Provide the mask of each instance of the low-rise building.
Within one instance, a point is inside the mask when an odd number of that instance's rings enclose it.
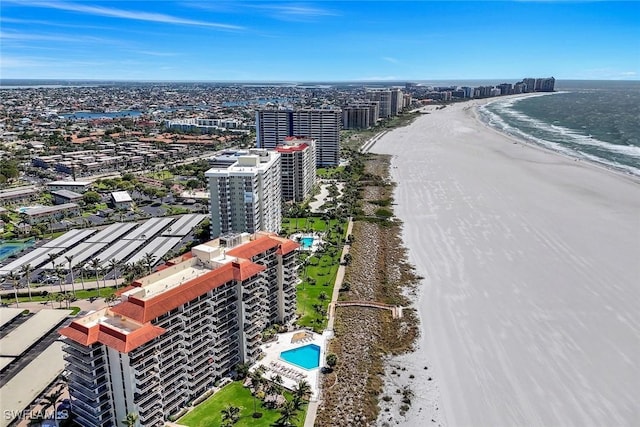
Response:
[[[0,191],[0,205],[4,206],[9,205],[28,202],[37,199],[39,194],[37,190],[33,187],[23,187],[4,190]]]
[[[72,191],[79,193],[83,193],[87,191],[91,185],[91,182],[85,181],[53,181],[46,184],[49,191],[63,190],[67,190]]]
[[[80,209],[77,203],[68,203],[55,206],[47,206],[29,209],[23,214],[30,225],[32,225],[48,221],[56,221],[66,217],[75,216],[80,216]]]
[[[54,204],[58,205],[70,203],[80,203],[83,199],[83,195],[69,190],[59,190],[55,191],[51,191],[53,198]]]
[[[110,194],[110,203],[114,209],[119,210],[130,210],[133,206],[133,200],[127,191],[115,191]]]

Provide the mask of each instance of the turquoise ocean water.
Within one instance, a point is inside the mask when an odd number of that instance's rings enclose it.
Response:
[[[573,157],[591,161],[633,175],[640,176],[640,81],[559,81],[556,86],[557,92],[548,94],[536,94],[521,98],[500,98],[479,108],[480,119],[500,130],[531,142]]]

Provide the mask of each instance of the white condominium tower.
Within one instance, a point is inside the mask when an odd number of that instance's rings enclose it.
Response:
[[[261,148],[274,149],[279,145],[283,144],[285,137],[296,136],[316,139],[316,165],[320,167],[329,166],[337,166],[339,162],[339,145],[342,114],[339,109],[301,109],[299,110],[261,110],[256,112],[257,147]]]
[[[316,180],[315,140],[307,138],[297,137],[286,137],[283,145],[279,145],[276,150],[281,155],[281,179],[282,197],[283,201],[303,202],[311,193]]]
[[[280,154],[276,152],[259,149],[253,149],[248,152],[238,152],[217,157],[212,160],[212,168],[205,173],[209,183],[211,215],[211,237],[215,238],[231,232],[245,232],[252,233],[259,231],[279,232],[281,225],[281,197]]]
[[[137,281],[120,292],[121,301],[117,305],[92,312],[60,330],[65,342],[64,348],[72,410],[76,423],[84,427],[116,427],[130,413],[138,414],[138,426],[162,426],[185,411],[193,401],[211,389],[217,381],[229,375],[239,363],[254,363],[260,354],[260,332],[273,323],[285,324],[293,319],[296,309],[296,243],[269,233],[248,234],[244,233],[194,247],[191,252],[166,264],[163,269]]]

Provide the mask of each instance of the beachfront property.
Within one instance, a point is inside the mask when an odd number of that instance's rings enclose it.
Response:
[[[265,109],[256,111],[256,127],[257,147],[274,150],[278,145],[283,144],[286,137],[299,136],[316,139],[316,165],[320,167],[338,166],[339,162],[339,147],[342,111],[338,109],[311,109],[283,110]]]
[[[342,126],[344,130],[361,129],[367,129],[375,125],[379,119],[379,111],[380,109],[378,101],[370,101],[368,102],[360,102],[349,105],[342,108]]]
[[[276,152],[280,153],[281,165],[281,178],[282,200],[285,201],[303,202],[311,193],[316,181],[316,161],[315,157],[316,153],[315,148],[316,141],[310,138],[294,137],[285,137],[284,143],[276,148]]]
[[[168,263],[157,272],[138,280],[120,292],[120,304],[91,313],[59,331],[65,338],[65,352],[73,412],[82,426],[116,426],[129,413],[138,413],[140,426],[160,425],[213,387],[217,381],[230,375],[239,363],[254,363],[262,352],[260,347],[262,330],[272,324],[287,324],[294,319],[296,308],[296,243],[269,233],[243,233],[222,238],[194,247],[191,252]]]
[[[280,153],[261,149],[252,149],[248,151],[230,152],[210,159],[211,168],[205,174],[209,183],[211,222],[211,237],[215,238],[231,232],[244,232],[253,233],[260,231],[280,232],[282,218],[281,207]]]

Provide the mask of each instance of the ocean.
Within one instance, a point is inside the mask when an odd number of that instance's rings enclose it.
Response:
[[[525,97],[497,99],[479,108],[480,117],[485,122],[504,132],[573,157],[586,160],[633,175],[640,176],[640,81],[561,81],[556,83],[556,93],[534,94]]]

